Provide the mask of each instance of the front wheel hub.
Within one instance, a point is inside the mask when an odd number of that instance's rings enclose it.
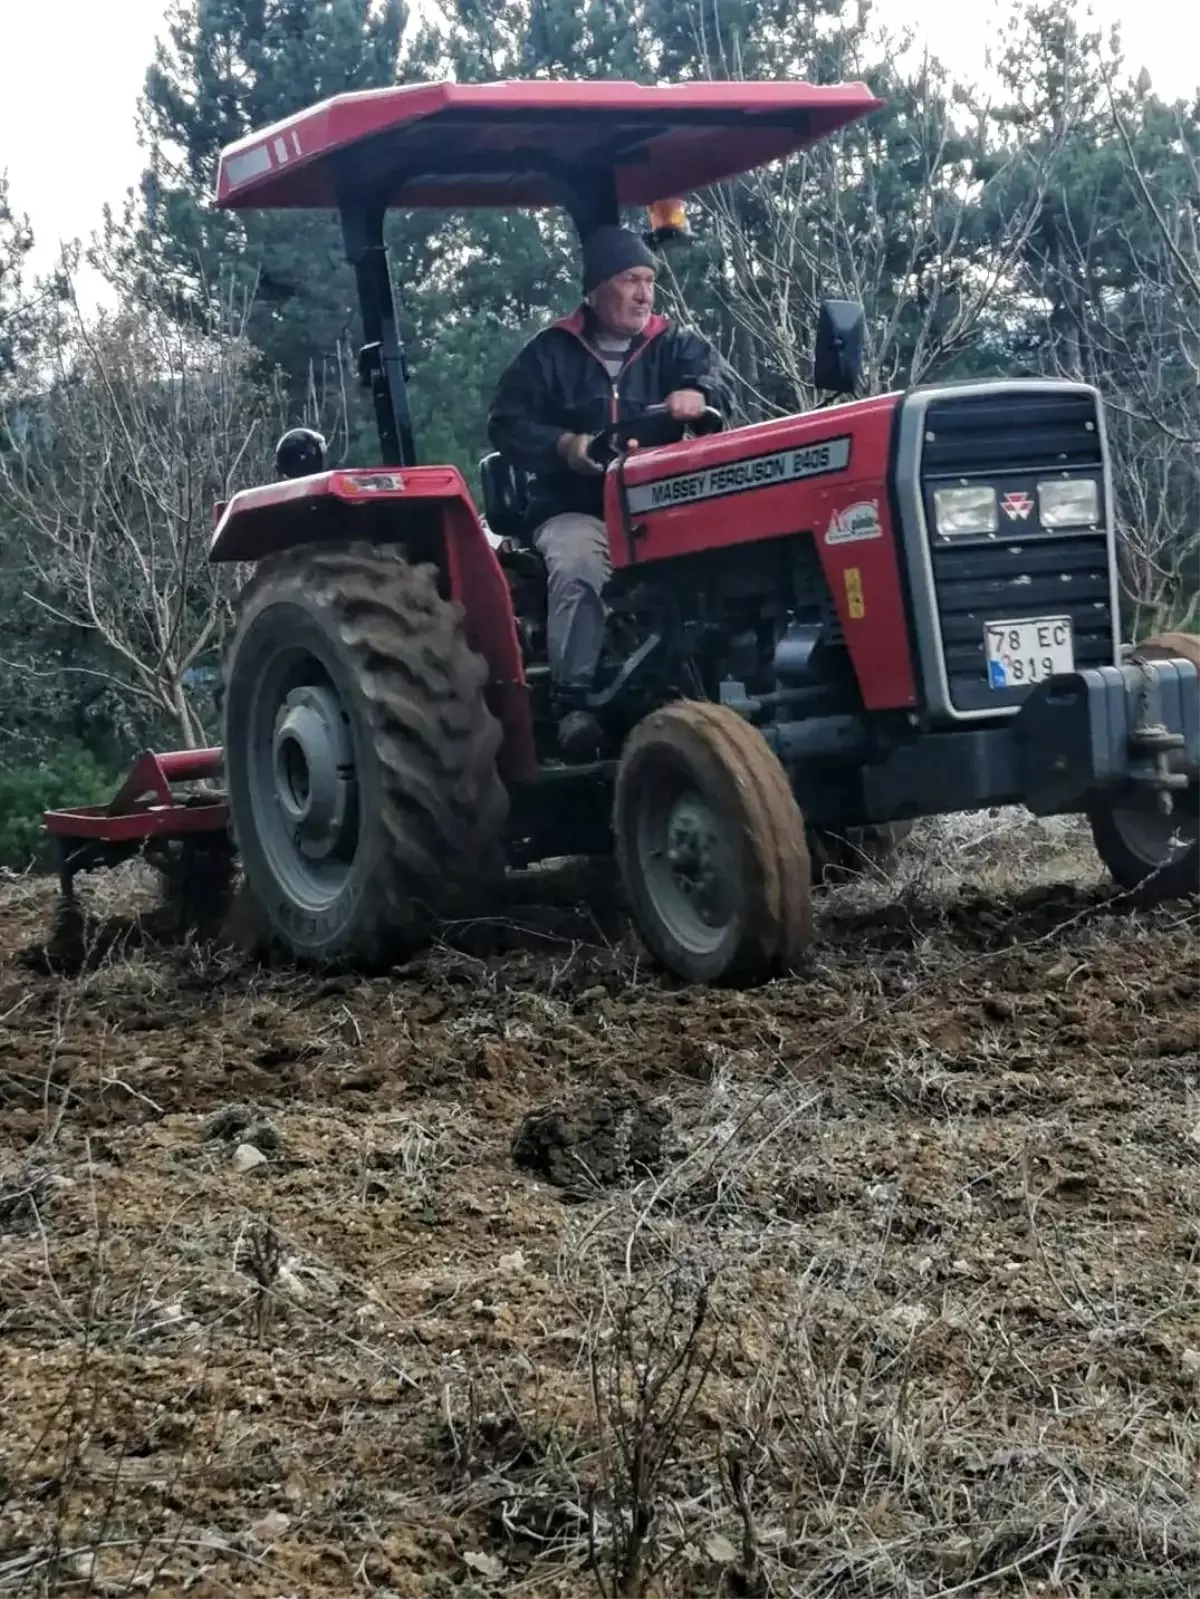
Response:
[[[303,686],[290,691],[276,718],[272,744],[274,797],[297,847],[308,857],[319,859],[338,853],[352,831],[351,822],[354,783],[353,748],[347,721],[335,694],[324,686]]]
[[[724,860],[721,842],[712,812],[699,795],[689,792],[679,797],[671,808],[665,825],[665,853],[674,885],[690,904],[695,914],[707,928],[721,929],[728,920],[730,912],[723,893],[727,864]]]

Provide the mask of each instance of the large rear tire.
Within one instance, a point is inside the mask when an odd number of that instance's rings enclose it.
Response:
[[[640,930],[653,956],[687,981],[711,984],[758,983],[797,968],[812,936],[811,869],[803,819],[781,765],[759,732],[729,708],[704,702],[677,702],[650,714],[633,730],[621,754],[614,795],[614,829],[619,869]]]
[[[507,795],[496,770],[502,731],[485,702],[486,666],[466,643],[461,608],[440,596],[433,566],[413,567],[394,549],[358,544],[301,548],[264,559],[244,592],[228,665],[224,706],[226,778],[233,830],[249,892],[262,911],[272,936],[299,962],[379,966],[425,943],[439,918],[468,906],[472,894],[502,876]]]
[[[1137,892],[1148,902],[1188,897],[1200,893],[1200,785],[1194,784],[1175,794],[1171,813],[1160,811],[1155,794],[1123,795],[1116,801],[1098,801],[1088,813],[1096,850],[1119,888]],[[1200,635],[1171,632],[1144,641],[1133,653],[1133,660],[1186,659],[1200,670]]]

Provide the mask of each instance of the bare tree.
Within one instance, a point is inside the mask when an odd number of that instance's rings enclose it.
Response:
[[[129,304],[88,321],[72,299],[53,330],[41,398],[0,422],[0,490],[10,531],[9,567],[18,567],[23,604],[84,639],[86,664],[42,665],[44,672],[81,673],[110,688],[142,720],[166,720],[189,748],[204,740],[203,720],[187,687],[193,670],[221,647],[238,573],[205,561],[215,502],[271,474],[271,449],[285,420],[281,398],[243,334],[244,317],[213,305],[207,327],[184,330],[147,306]]]
[[[1121,577],[1137,634],[1160,632],[1182,624],[1194,609],[1200,585],[1200,319],[1171,270],[1171,258],[1154,234],[1121,224],[1115,244],[1124,259],[1129,287],[1114,288],[1094,269],[1098,229],[1083,237],[1076,228],[1059,260],[1079,290],[1067,299],[1073,308],[1066,331],[1047,314],[1041,365],[1048,373],[1092,382],[1104,397],[1112,462]]]
[[[1112,85],[1107,81],[1112,118],[1128,163],[1129,180],[1141,214],[1147,246],[1134,254],[1135,271],[1152,308],[1140,361],[1122,360],[1113,376],[1136,374],[1125,404],[1143,425],[1140,458],[1129,452],[1121,463],[1127,515],[1125,576],[1130,592],[1150,632],[1194,620],[1200,597],[1200,121],[1175,115],[1175,183],[1158,189],[1140,156]]]
[[[1105,70],[1115,176],[1086,220],[1061,229],[1063,244],[1055,271],[1071,280],[1071,326],[1064,338],[1051,326],[1046,342],[1048,370],[1093,381],[1105,395],[1112,449],[1123,580],[1138,632],[1159,632],[1188,623],[1200,601],[1200,122],[1145,99],[1146,83],[1137,84],[1133,97],[1119,95]],[[1120,262],[1119,282],[1108,263]]]
[[[1138,637],[1197,625],[1197,607],[1200,602],[1200,446],[1189,444],[1138,416],[1130,416],[1119,404],[1111,406],[1109,430],[1112,451],[1122,583],[1133,612]]]
[[[717,294],[729,332],[730,353],[751,412],[807,409],[817,400],[812,385],[812,336],[820,300],[831,295],[860,302],[867,317],[866,386],[873,394],[920,381],[983,337],[1000,317],[1053,171],[1055,150],[1037,155],[1017,143],[1006,149],[984,137],[990,113],[953,85],[938,64],[926,58],[915,75],[905,77],[898,63],[906,42],[851,32],[842,43],[837,75],[846,78],[888,77],[890,106],[882,119],[819,142],[813,149],[716,190],[704,203],[706,231],[715,247]]]
[[[1105,79],[1113,122],[1127,159],[1129,179],[1153,243],[1149,252],[1150,261],[1159,267],[1154,279],[1166,290],[1163,300],[1172,351],[1177,359],[1180,391],[1192,402],[1185,417],[1170,421],[1154,412],[1159,429],[1196,450],[1200,450],[1200,106],[1187,122],[1177,107],[1171,144],[1177,181],[1165,192],[1158,192],[1137,149],[1110,78]]]

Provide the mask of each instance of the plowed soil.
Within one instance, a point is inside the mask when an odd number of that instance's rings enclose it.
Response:
[[[916,838],[897,875],[824,891],[817,952],[803,977],[745,993],[691,990],[651,969],[599,873],[533,873],[503,914],[464,928],[390,978],[317,980],[167,934],[135,877],[94,884],[82,958],[64,968],[46,953],[54,894],[38,882],[0,883],[0,1592],[246,1596],[717,1595],[1178,1597],[1200,1593],[1200,920],[1194,902],[1138,913],[1114,898],[1078,835],[1000,817],[988,834],[947,823]]]

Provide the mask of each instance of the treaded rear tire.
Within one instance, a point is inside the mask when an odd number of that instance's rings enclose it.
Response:
[[[439,918],[466,909],[473,895],[502,878],[508,797],[496,767],[503,732],[485,701],[486,664],[466,643],[462,609],[439,595],[434,566],[411,566],[397,549],[357,543],[301,547],[264,559],[242,593],[238,624],[228,658],[224,707],[226,777],[234,836],[240,850],[246,886],[263,913],[272,937],[299,962],[379,967],[426,943]],[[288,824],[263,813],[263,784],[254,774],[252,751],[271,717],[270,673],[283,673],[290,653],[310,654],[333,686],[353,743],[356,830],[344,884],[324,906],[306,902],[279,863]]]
[[[629,734],[618,767],[613,810],[616,851],[623,882],[646,946],[663,965],[688,981],[710,984],[756,984],[797,969],[812,937],[811,869],[803,819],[783,768],[761,733],[728,707],[700,701],[676,702],[650,714]],[[730,844],[732,879],[728,884],[732,912],[722,934],[709,950],[690,947],[677,935],[648,874],[656,869],[646,858],[647,806],[655,805],[655,785],[699,793]]]

